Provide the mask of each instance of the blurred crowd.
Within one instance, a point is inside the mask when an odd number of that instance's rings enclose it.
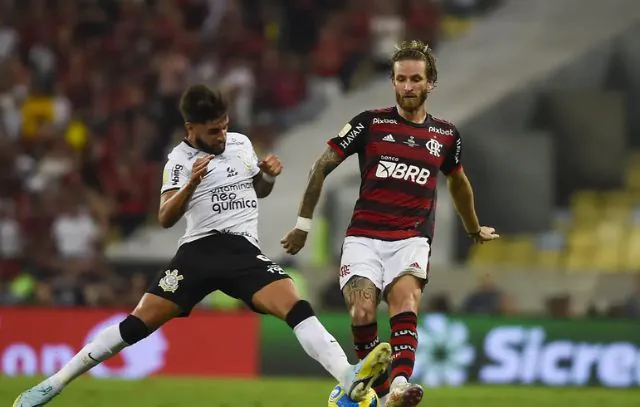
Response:
[[[496,6],[499,0],[62,0],[0,0],[0,303],[72,306],[132,305],[145,288],[146,274],[125,275],[114,271],[101,253],[109,242],[129,236],[148,222],[155,222],[161,169],[168,149],[184,135],[177,104],[182,90],[191,83],[202,83],[220,88],[230,100],[231,130],[248,133],[260,153],[270,147],[279,134],[318,115],[335,97],[365,84],[369,77],[387,73],[387,60],[399,40],[418,37],[437,48],[459,24]]]

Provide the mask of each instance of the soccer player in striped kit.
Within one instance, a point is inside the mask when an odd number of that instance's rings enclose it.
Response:
[[[492,227],[480,226],[474,205],[473,190],[461,164],[462,144],[459,132],[453,124],[428,114],[424,103],[438,80],[435,59],[428,46],[420,41],[403,42],[392,56],[391,80],[395,91],[396,106],[362,112],[347,123],[337,136],[328,140],[328,148],[314,164],[300,207],[297,225],[281,241],[287,253],[296,254],[304,246],[324,180],[344,159],[354,154],[358,155],[362,180],[358,199],[344,240],[339,279],[351,317],[355,350],[359,358],[364,358],[379,342],[376,311],[379,300],[385,300],[389,307],[393,358],[389,372],[373,384],[385,407],[414,407],[422,400],[423,390],[420,385],[410,383],[418,343],[417,316],[423,289],[428,281],[428,267],[434,231],[437,177],[441,171],[447,178],[448,188],[458,213],[468,233],[478,244],[499,238]]]

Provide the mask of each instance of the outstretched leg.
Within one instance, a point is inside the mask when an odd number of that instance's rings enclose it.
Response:
[[[169,320],[179,315],[180,309],[175,303],[155,295],[147,293],[142,298],[135,310],[120,323],[106,328],[95,337],[92,342],[83,347],[65,366],[52,376],[18,396],[14,403],[13,407],[39,407],[45,405],[61,392],[68,384],[100,363],[116,355],[126,347],[134,344],[145,338]]]
[[[273,315],[285,321],[293,330],[298,340],[307,354],[320,363],[344,388],[346,393],[354,400],[359,401],[365,397],[375,379],[385,372],[391,360],[391,349],[389,344],[381,344],[371,351],[367,357],[354,366],[349,363],[346,355],[340,345],[335,339],[324,327],[315,315],[311,305],[306,301],[301,299],[291,279],[281,279],[265,286],[253,295],[252,302],[256,309]]]
[[[358,358],[362,360],[367,357],[371,350],[375,348],[380,342],[378,332],[377,317],[376,313],[378,302],[379,291],[373,282],[367,278],[357,275],[350,278],[343,288],[344,299],[351,317],[352,325],[351,327],[355,352]],[[379,397],[383,397],[389,392],[388,372],[385,370],[376,380],[372,385]]]

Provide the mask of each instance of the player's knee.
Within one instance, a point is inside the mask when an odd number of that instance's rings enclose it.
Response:
[[[370,324],[376,321],[376,303],[372,301],[357,301],[350,305],[349,310],[353,324],[356,325],[365,325]]]
[[[292,329],[305,320],[316,315],[310,303],[305,300],[298,300],[287,314],[285,319],[287,323]]]
[[[390,313],[395,314],[405,312],[412,312],[417,313],[419,308],[420,300],[412,296],[403,299],[392,301],[394,300],[389,300],[389,305]]]
[[[149,328],[147,326],[141,319],[137,317],[132,315],[128,315],[119,325],[120,333],[123,341],[129,345],[132,345],[147,337],[151,333]]]
[[[389,291],[387,297],[387,301],[391,313],[412,312],[416,312],[418,311],[422,296],[422,288],[417,284],[405,283],[404,285],[403,282],[412,282],[413,278],[411,278],[393,285]]]

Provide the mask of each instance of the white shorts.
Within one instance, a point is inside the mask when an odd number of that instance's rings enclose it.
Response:
[[[362,237],[347,236],[344,241],[339,274],[340,290],[344,287],[351,277],[356,276],[364,277],[371,280],[383,294],[386,288],[396,279],[404,274],[410,274],[427,281],[428,266],[430,251],[429,239],[422,237],[417,237],[394,241],[386,241]]]

